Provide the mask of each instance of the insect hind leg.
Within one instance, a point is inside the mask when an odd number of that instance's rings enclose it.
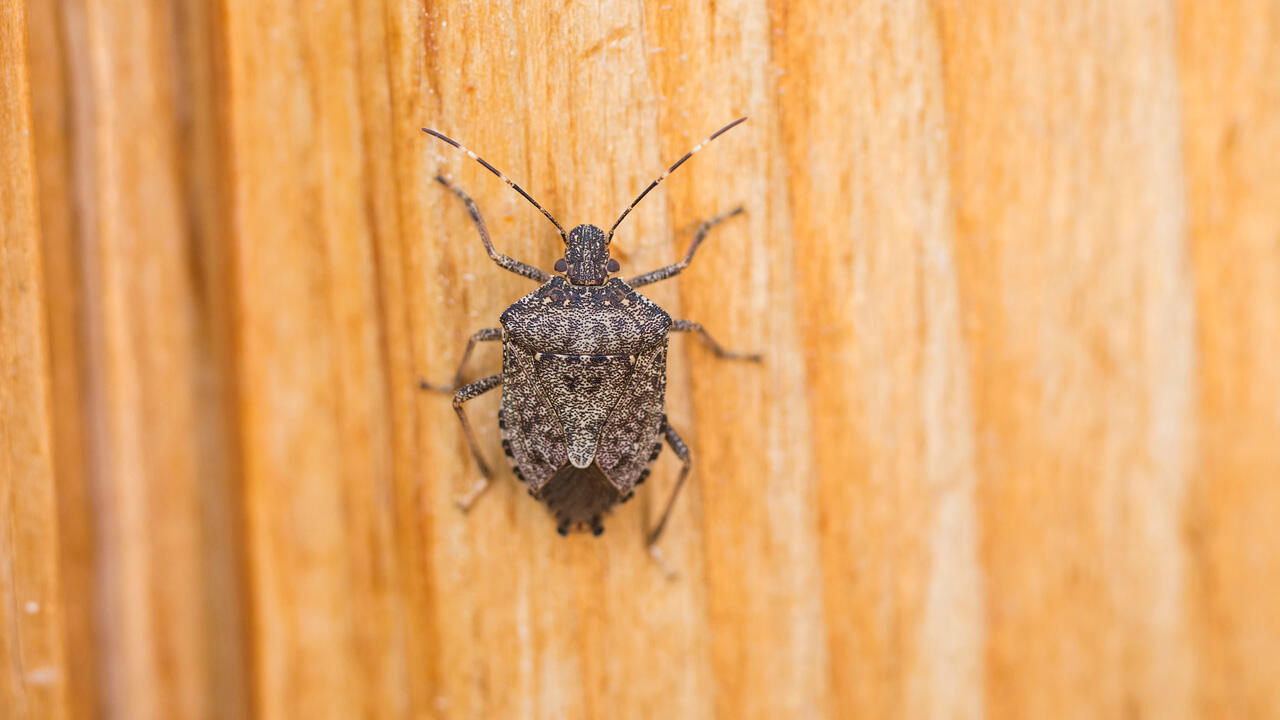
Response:
[[[655,526],[649,531],[646,542],[650,555],[668,577],[674,577],[675,572],[669,568],[656,544],[663,533],[679,494],[692,467],[692,459],[690,450],[680,436],[664,417],[662,429],[666,443],[682,462],[681,471],[665,505],[664,509]]]
[[[455,392],[452,404],[458,416],[471,451],[481,472],[482,477],[468,492],[458,499],[459,508],[466,512],[489,485],[493,474],[481,453],[463,406],[466,402],[501,385],[502,375],[492,375],[464,386]]]

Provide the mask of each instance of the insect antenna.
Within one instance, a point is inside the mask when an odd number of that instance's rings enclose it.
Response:
[[[420,128],[426,133],[439,139],[460,150],[497,176],[543,213],[546,218],[556,227],[563,241],[567,243],[567,237],[566,232],[553,216],[523,189],[507,177],[500,171],[475,153],[456,141],[436,131],[426,128]]]
[[[606,243],[610,243],[616,229],[621,222],[640,201],[663,180],[696,153],[712,141],[729,130],[749,119],[744,116],[732,122],[718,130],[706,139],[695,146],[646,187],[622,213],[610,229],[606,238]]]

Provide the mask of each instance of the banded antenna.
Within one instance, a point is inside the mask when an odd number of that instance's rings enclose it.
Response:
[[[561,237],[563,242],[568,243],[566,232],[553,216],[523,189],[507,177],[495,167],[458,142],[436,131],[426,128],[421,128],[422,131],[443,141],[463,152],[494,174],[511,187],[534,206],[555,226]]]
[[[706,145],[729,130],[746,121],[748,118],[744,116],[732,122],[715,132],[705,140],[695,146],[646,187],[622,213],[610,229],[606,238],[606,243],[610,243],[617,227],[622,221],[641,200],[663,180]]]

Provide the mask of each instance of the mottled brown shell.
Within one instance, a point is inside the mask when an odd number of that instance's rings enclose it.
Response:
[[[504,447],[517,477],[556,514],[561,530],[582,525],[600,531],[600,516],[614,504],[628,497],[656,455],[664,416],[666,353],[671,318],[665,311],[615,277],[602,286],[573,286],[558,276],[509,307],[501,316],[503,331],[503,391],[500,421]]]
[[[664,344],[672,322],[670,317],[663,309],[631,288],[622,279],[614,278],[602,285],[572,285],[563,278],[555,277],[535,291],[515,302],[502,313],[501,320],[506,342],[511,342],[536,352],[571,355],[631,355]]]

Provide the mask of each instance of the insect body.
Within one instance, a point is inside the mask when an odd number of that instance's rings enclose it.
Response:
[[[673,321],[666,312],[616,278],[598,286],[573,284],[561,278],[555,278],[506,310],[501,317],[505,337],[503,356],[504,390],[501,413],[504,447],[519,478],[556,513],[561,533],[579,524],[601,533],[601,514],[631,494],[659,450],[663,424],[667,335]]]
[[[665,441],[683,462],[681,473],[661,516],[647,536],[652,553],[691,466],[690,451],[665,418],[666,359],[669,332],[695,332],[721,357],[759,361],[759,356],[726,352],[695,322],[677,320],[634,288],[676,275],[686,267],[711,227],[743,211],[739,208],[702,224],[684,260],[628,280],[610,276],[621,268],[609,255],[608,245],[619,223],[648,192],[702,147],[700,143],[653,182],[625,210],[607,234],[594,225],[579,225],[566,233],[557,221],[522,189],[489,164],[444,135],[423,128],[428,133],[466,152],[531,202],[555,225],[565,243],[565,256],[554,265],[558,277],[496,252],[478,209],[469,196],[440,176],[436,180],[454,192],[467,206],[489,256],[501,267],[542,283],[538,289],[509,306],[501,315],[501,327],[478,331],[470,338],[451,386],[421,384],[426,389],[455,392],[453,403],[483,478],[460,502],[465,510],[487,486],[492,474],[479,450],[463,404],[500,385],[503,389],[499,420],[503,447],[515,475],[554,515],[561,535],[578,528],[603,533],[602,518],[614,505],[632,498],[635,487],[645,480]],[[460,387],[465,364],[477,341],[503,341],[503,372]],[[741,118],[715,133],[703,145],[746,119]]]

